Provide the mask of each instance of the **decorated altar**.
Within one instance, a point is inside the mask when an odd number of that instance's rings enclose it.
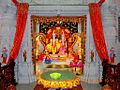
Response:
[[[39,69],[41,65],[43,63],[44,65],[49,64],[58,64],[62,65],[61,62],[66,64],[70,66],[70,62],[76,63],[77,62],[83,62],[84,64],[85,56],[85,50],[86,32],[86,16],[74,16],[70,17],[66,16],[67,17],[61,16],[48,17],[40,16],[31,16],[31,26],[33,48],[32,49],[33,61],[35,65],[35,73],[41,73]],[[40,62],[41,64],[39,64]]]
[[[86,16],[82,16],[64,17],[49,17],[35,16],[31,16],[31,21],[32,43],[32,51],[34,66],[35,73],[37,77],[37,84],[42,85],[47,88],[72,88],[80,85],[80,78],[75,75],[81,75],[83,72],[83,67],[85,59],[85,49],[86,33],[86,29],[85,25],[86,21]],[[53,73],[58,73],[63,76],[60,77],[60,79],[56,79],[55,80],[49,76]],[[69,73],[68,75],[70,75],[71,79],[70,78],[66,80],[65,78],[66,74]],[[56,78],[58,77],[54,74],[53,76]],[[61,78],[65,77],[63,78],[65,79],[61,79]]]

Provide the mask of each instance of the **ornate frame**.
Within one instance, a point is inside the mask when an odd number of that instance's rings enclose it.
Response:
[[[49,22],[55,22],[53,21],[61,22],[59,21],[70,22],[77,23],[81,25],[81,33],[80,34],[76,33],[72,34],[72,38],[74,39],[80,37],[82,38],[81,44],[82,42],[81,47],[83,48],[83,52],[81,60],[82,59],[84,62],[85,58],[85,51],[86,37],[86,16],[85,15],[83,16],[46,16],[48,17],[44,16],[31,16],[31,30],[32,44],[32,59],[35,66],[37,60],[35,52],[36,50],[36,41],[35,41],[37,36],[40,34],[40,33],[37,33],[36,31],[36,27],[37,29],[36,25],[39,21],[39,23],[42,22],[44,23]],[[44,37],[45,36],[42,32],[41,35],[42,33]],[[76,42],[77,41],[73,42],[76,43]],[[71,44],[73,45],[75,44]],[[74,46],[70,46],[72,47]]]

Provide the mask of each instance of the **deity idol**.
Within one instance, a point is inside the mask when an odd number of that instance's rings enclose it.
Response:
[[[49,53],[56,54],[60,48],[61,45],[59,41],[57,40],[59,39],[53,39],[55,40],[51,39],[50,38],[50,42],[51,43],[47,44],[46,49]]]
[[[2,55],[1,56],[2,60],[2,64],[6,64],[6,61],[8,56],[6,47],[4,47],[2,51]]]
[[[116,62],[114,61],[116,54],[115,56],[115,51],[113,46],[110,50],[110,55],[111,63],[112,63]]]
[[[61,37],[61,45],[59,51],[60,54],[65,54],[66,50],[65,42],[64,31]]]
[[[94,53],[92,49],[90,53],[91,62],[95,61],[94,60]]]
[[[55,47],[56,46],[55,39],[56,36],[53,30],[52,38],[53,42],[52,40],[52,45]]]
[[[60,55],[61,54],[65,54],[66,49],[65,45],[61,44],[61,46],[59,50]]]
[[[47,55],[43,58],[43,62],[47,64],[49,64],[53,61],[52,60],[49,55]]]
[[[52,52],[51,48],[52,50],[52,39],[50,39],[50,43],[46,45],[46,48],[45,48],[50,54]]]

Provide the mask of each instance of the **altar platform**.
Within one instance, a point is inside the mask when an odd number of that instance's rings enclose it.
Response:
[[[70,90],[83,90],[80,83],[80,77],[77,76],[73,73],[67,70],[61,70],[63,71],[60,70],[58,71],[51,71],[45,72],[39,75],[38,76],[37,80],[37,84],[34,89],[35,90],[53,90],[57,89]],[[57,79],[54,79],[50,77],[50,74],[55,72],[62,74],[61,75],[61,77]]]

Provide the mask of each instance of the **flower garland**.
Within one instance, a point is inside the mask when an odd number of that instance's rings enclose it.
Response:
[[[75,79],[73,80],[45,80],[41,77],[43,76],[41,74],[38,78],[37,82],[38,84],[42,84],[45,86],[43,87],[52,88],[71,88],[75,86],[80,85],[80,78],[79,77],[75,77]]]

